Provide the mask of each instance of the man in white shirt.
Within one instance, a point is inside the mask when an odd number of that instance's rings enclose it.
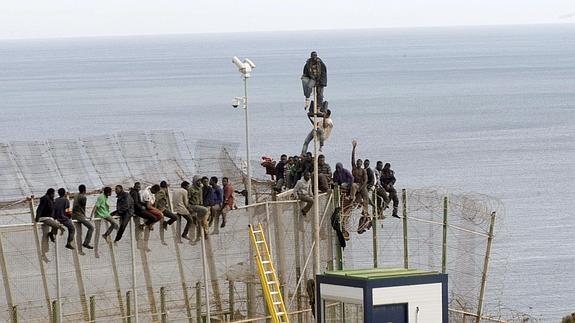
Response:
[[[173,192],[173,209],[176,214],[186,220],[186,224],[184,229],[181,235],[181,237],[189,240],[188,234],[192,226],[192,221],[190,213],[188,209],[189,204],[188,201],[188,194],[189,182],[185,181],[181,183],[181,187],[177,189]]]
[[[331,110],[327,109],[327,110],[323,116],[323,118],[320,118],[316,125],[315,129],[312,129],[306,138],[303,145],[302,150],[302,156],[307,152],[309,143],[313,140],[314,134],[314,130],[317,131],[318,137],[319,137],[320,145],[319,151],[321,152],[325,141],[328,139],[334,126],[333,122],[331,118]]]
[[[301,209],[302,216],[306,216],[309,211],[313,205],[314,199],[313,201],[313,196],[311,193],[311,182],[310,180],[311,176],[309,172],[305,172],[303,176],[296,184],[294,188],[294,192],[298,199],[299,200],[306,203],[305,207]]]

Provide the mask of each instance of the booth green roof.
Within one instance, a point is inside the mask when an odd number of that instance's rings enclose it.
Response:
[[[353,279],[365,280],[380,279],[384,279],[402,277],[424,276],[427,275],[436,275],[440,273],[433,271],[425,271],[414,269],[392,268],[371,268],[373,269],[356,270],[352,270],[332,271],[324,273],[326,276],[330,276]]]

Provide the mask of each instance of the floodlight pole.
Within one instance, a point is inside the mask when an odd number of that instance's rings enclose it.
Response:
[[[245,185],[247,193],[247,203],[248,205],[252,203],[252,193],[251,172],[250,149],[249,122],[248,103],[247,80],[249,76],[243,73],[244,87],[244,97],[243,104],[244,102],[245,120],[246,144],[246,151],[247,173],[247,182]]]

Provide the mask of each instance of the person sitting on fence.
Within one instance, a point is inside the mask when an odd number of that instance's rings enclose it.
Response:
[[[294,175],[292,174],[292,170],[294,167],[294,157],[290,156],[289,158],[288,156],[287,162],[284,167],[284,186],[288,189],[292,189],[295,184],[294,179],[293,181]]]
[[[275,181],[276,170],[275,169],[276,165],[276,161],[274,161],[271,157],[267,156],[262,156],[261,159],[260,165],[266,169],[266,175],[270,175],[272,181]]]
[[[277,193],[281,192],[285,184],[285,168],[288,162],[288,160],[287,155],[283,154],[282,154],[280,158],[280,161],[276,164],[275,168],[276,180],[276,184],[274,188]]]
[[[212,195],[211,199],[213,204],[210,209],[211,213],[209,224],[210,226],[213,222],[215,223],[214,228],[213,234],[219,234],[219,223],[220,215],[222,212],[222,207],[224,199],[223,194],[223,190],[218,184],[218,178],[214,176],[210,178],[209,186],[210,185],[212,189]]]
[[[157,183],[152,186],[149,186],[144,189],[140,191],[140,197],[143,204],[145,205],[146,211],[153,215],[156,220],[155,222],[147,226],[151,232],[153,229],[153,224],[163,219],[163,213],[155,207],[155,194],[160,191],[160,187]]]
[[[122,185],[116,185],[115,190],[117,199],[116,206],[116,210],[110,215],[116,215],[120,217],[120,225],[114,240],[115,243],[121,240],[124,232],[131,219],[135,214],[135,203],[132,195],[124,191]],[[135,195],[139,197],[137,190]]]
[[[380,176],[381,183],[384,189],[386,194],[385,199],[387,205],[391,199],[393,202],[393,207],[392,216],[398,218],[399,218],[398,213],[398,209],[399,201],[396,190],[394,186],[396,179],[394,175],[394,171],[391,168],[390,163],[386,163],[381,173],[381,178]]]
[[[336,169],[333,174],[333,183],[339,185],[342,190],[342,194],[343,193],[347,192],[349,194],[354,181],[354,178],[351,172],[343,167],[343,165],[340,161],[336,165]]]
[[[188,209],[188,194],[189,182],[183,181],[180,188],[176,189],[173,194],[173,209],[176,214],[182,218],[186,219],[186,224],[182,233],[181,232],[181,237],[185,239],[190,239],[188,235],[189,231],[192,226],[192,220],[191,215]]]
[[[99,195],[97,199],[94,207],[92,211],[91,217],[100,219],[109,223],[109,227],[102,236],[105,240],[109,241],[109,237],[114,229],[118,230],[119,226],[117,221],[110,215],[110,208],[108,199],[111,195],[112,191],[111,187],[104,187],[102,194]]]
[[[146,204],[142,201],[140,193],[141,188],[141,184],[137,181],[131,189],[129,193],[133,201],[133,205],[134,211],[136,216],[145,220],[144,225],[149,227],[151,230],[154,223],[158,221],[158,220],[152,213],[148,212]]]
[[[164,220],[162,228],[165,230],[167,230],[168,225],[172,225],[173,223],[177,221],[177,216],[169,210],[169,198],[168,185],[166,181],[161,181],[160,183],[158,192],[155,193],[155,200],[154,207],[164,214],[162,215],[170,220],[167,221]]]
[[[66,227],[54,219],[54,201],[55,191],[53,188],[49,188],[44,196],[41,197],[37,208],[36,213],[35,221],[46,225],[50,227],[51,231],[47,233],[44,237],[49,238],[51,242],[55,242],[55,237],[60,228],[62,235]],[[47,239],[45,243],[43,238],[43,253],[47,252]]]
[[[311,191],[311,180],[310,182],[311,174],[307,172],[303,174],[303,178],[299,180],[296,184],[294,188],[294,193],[297,197],[299,201],[305,202],[307,204],[301,210],[301,214],[305,217],[313,205],[314,200]]]
[[[91,222],[87,219],[85,215],[86,209],[86,200],[87,202],[86,193],[86,185],[82,184],[78,186],[79,193],[74,196],[72,211],[72,219],[83,225],[87,228],[87,232],[82,246],[88,249],[93,249],[93,246],[90,245],[94,229],[94,227]]]
[[[203,227],[204,233],[207,239],[207,234],[208,228],[207,221],[208,209],[203,206],[203,194],[201,177],[197,175],[193,177],[193,183],[189,186],[188,191],[189,208],[191,213],[194,215],[197,224],[197,230],[196,241],[199,241],[201,236],[201,229]]]
[[[222,211],[222,222],[220,226],[221,228],[225,227],[227,218],[227,214],[233,209],[237,209],[234,200],[234,190],[233,186],[227,177],[223,177],[222,180],[224,199]]]
[[[331,167],[325,161],[325,157],[323,154],[318,156],[318,190],[323,193],[327,192],[330,190],[330,186],[332,182],[331,171]]]
[[[73,239],[74,241],[75,230],[74,226],[70,218],[71,216],[70,203],[66,194],[66,190],[63,188],[59,188],[57,192],[58,192],[59,197],[54,200],[54,218],[68,229],[68,234],[66,248],[73,250],[74,246],[72,244]]]
[[[374,171],[375,188],[376,196],[376,200],[379,220],[384,218],[383,214],[383,210],[387,207],[387,203],[389,202],[387,194],[381,183],[381,173],[383,169],[383,161],[377,161],[375,170]]]
[[[353,139],[352,144],[352,152],[351,156],[352,170],[352,174],[354,178],[354,183],[352,187],[351,197],[355,199],[355,201],[361,203],[362,207],[362,215],[367,217],[368,213],[368,206],[369,200],[367,188],[367,174],[366,170],[362,168],[363,164],[361,159],[355,160],[355,150],[357,145],[357,141]]]

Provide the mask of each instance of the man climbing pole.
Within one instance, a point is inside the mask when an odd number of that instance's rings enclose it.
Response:
[[[309,143],[313,140],[314,136],[314,130],[317,131],[320,145],[319,150],[321,153],[325,142],[329,137],[333,128],[333,122],[331,118],[331,111],[328,109],[323,118],[318,120],[315,128],[311,130],[306,138],[302,147],[302,155],[307,153]]]
[[[312,51],[309,58],[306,62],[303,69],[303,73],[301,79],[305,98],[305,102],[304,109],[307,109],[309,105],[309,99],[313,91],[314,86],[317,92],[317,101],[318,107],[321,107],[323,102],[323,90],[327,85],[327,70],[326,66],[323,62],[317,55],[316,51]]]

